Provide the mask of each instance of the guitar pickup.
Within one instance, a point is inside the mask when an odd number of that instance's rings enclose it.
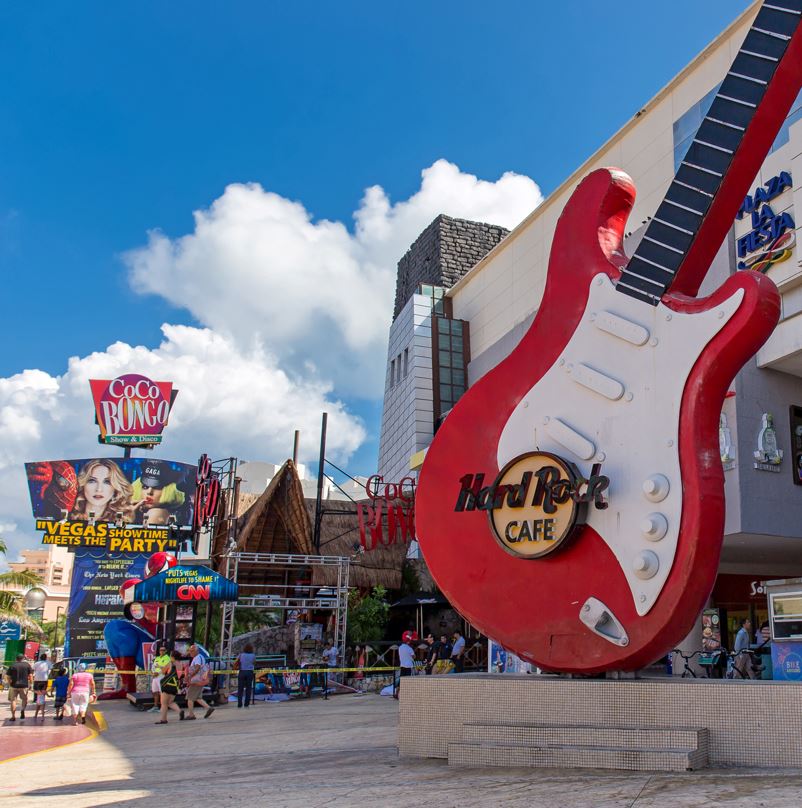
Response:
[[[595,315],[593,321],[596,328],[631,344],[637,346],[643,346],[648,340],[650,335],[648,330],[639,324],[608,311],[601,311]]]

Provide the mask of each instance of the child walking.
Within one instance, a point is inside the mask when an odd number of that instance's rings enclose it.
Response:
[[[55,710],[54,720],[59,721],[63,720],[64,716],[64,711],[67,700],[67,694],[69,686],[69,678],[64,667],[60,667],[53,682],[53,687],[55,695],[54,704],[54,712]]]

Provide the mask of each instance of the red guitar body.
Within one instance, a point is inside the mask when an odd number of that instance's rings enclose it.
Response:
[[[717,292],[704,300],[668,292],[661,301],[672,311],[689,314],[711,311],[742,289],[744,296],[731,318],[703,348],[679,394],[681,398],[678,447],[682,492],[681,521],[673,563],[654,606],[640,615],[620,563],[600,536],[590,525],[578,526],[570,541],[558,551],[532,561],[507,553],[492,536],[486,511],[454,512],[461,476],[482,470],[491,483],[499,471],[498,452],[504,426],[527,393],[557,362],[580,324],[588,299],[586,291],[601,272],[616,283],[626,262],[621,239],[636,194],[631,180],[620,171],[600,169],[583,180],[564,209],[555,231],[543,300],[531,328],[508,357],[469,388],[435,435],[421,471],[416,502],[416,529],[425,559],[442,592],[472,625],[519,656],[547,670],[592,674],[607,670],[635,670],[654,662],[687,636],[715,585],[725,516],[723,474],[718,442],[718,425],[723,399],[734,376],[770,335],[779,318],[780,300],[774,284],[764,275],[745,270],[730,277]],[[627,629],[628,639],[624,647],[608,642],[587,629],[577,618],[578,608],[591,595],[597,595]],[[611,478],[610,507],[616,500],[615,480]]]

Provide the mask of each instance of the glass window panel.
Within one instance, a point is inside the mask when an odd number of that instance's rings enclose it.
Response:
[[[717,93],[720,88],[721,84],[719,83],[708,92],[699,102],[700,112],[700,117],[703,119],[711,107]]]
[[[673,125],[673,139],[676,144],[695,134],[701,124],[702,118],[700,103],[697,102],[686,112],[677,119]]]
[[[451,347],[452,351],[457,352],[462,352],[463,344],[463,340],[461,335],[459,336],[452,336],[451,341]]]
[[[455,386],[451,389],[453,389],[453,400],[457,401],[456,400],[465,392],[463,387],[459,386]]]
[[[775,151],[789,142],[789,138],[791,125],[802,118],[802,107],[800,107],[791,112],[789,116],[785,120],[779,131],[777,136],[771,148],[770,153]]]
[[[458,320],[452,320],[451,323],[451,330],[452,334],[458,335],[462,335],[463,331],[463,322]]]
[[[442,299],[434,302],[433,310],[435,314],[442,315],[444,314],[444,305]]]
[[[435,299],[439,299],[443,297],[444,290],[440,287],[434,287],[434,295]]]
[[[445,368],[439,368],[439,375],[441,383],[450,384],[452,381],[452,370]]]
[[[441,384],[439,390],[440,388],[440,398],[441,402],[448,403],[452,401],[451,387],[448,385]]]
[[[443,350],[439,350],[439,364],[443,367],[451,367],[451,356],[450,352]]]
[[[680,143],[677,144],[674,148],[674,165],[675,173],[678,169],[680,164],[684,158],[693,140],[694,134],[692,134]]]
[[[442,318],[437,318],[438,326],[438,333],[445,334],[449,334],[449,321]]]
[[[465,372],[461,369],[454,369],[452,372],[452,380],[454,384],[460,385],[464,387],[465,381]]]

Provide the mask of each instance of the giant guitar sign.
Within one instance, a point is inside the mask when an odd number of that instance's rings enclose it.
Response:
[[[531,328],[509,356],[467,390],[435,435],[421,470],[416,501],[416,532],[428,565],[443,593],[471,623],[519,656],[549,670],[589,673],[637,669],[653,662],[689,634],[716,578],[724,523],[723,473],[718,444],[719,413],[731,379],[774,330],[781,309],[777,289],[767,276],[748,270],[733,275],[708,298],[696,298],[697,291],[802,83],[801,0],[774,0],[761,8],[708,113],[631,260],[624,254],[622,238],[636,192],[629,177],[617,169],[599,169],[580,182],[556,226],[543,299]]]

